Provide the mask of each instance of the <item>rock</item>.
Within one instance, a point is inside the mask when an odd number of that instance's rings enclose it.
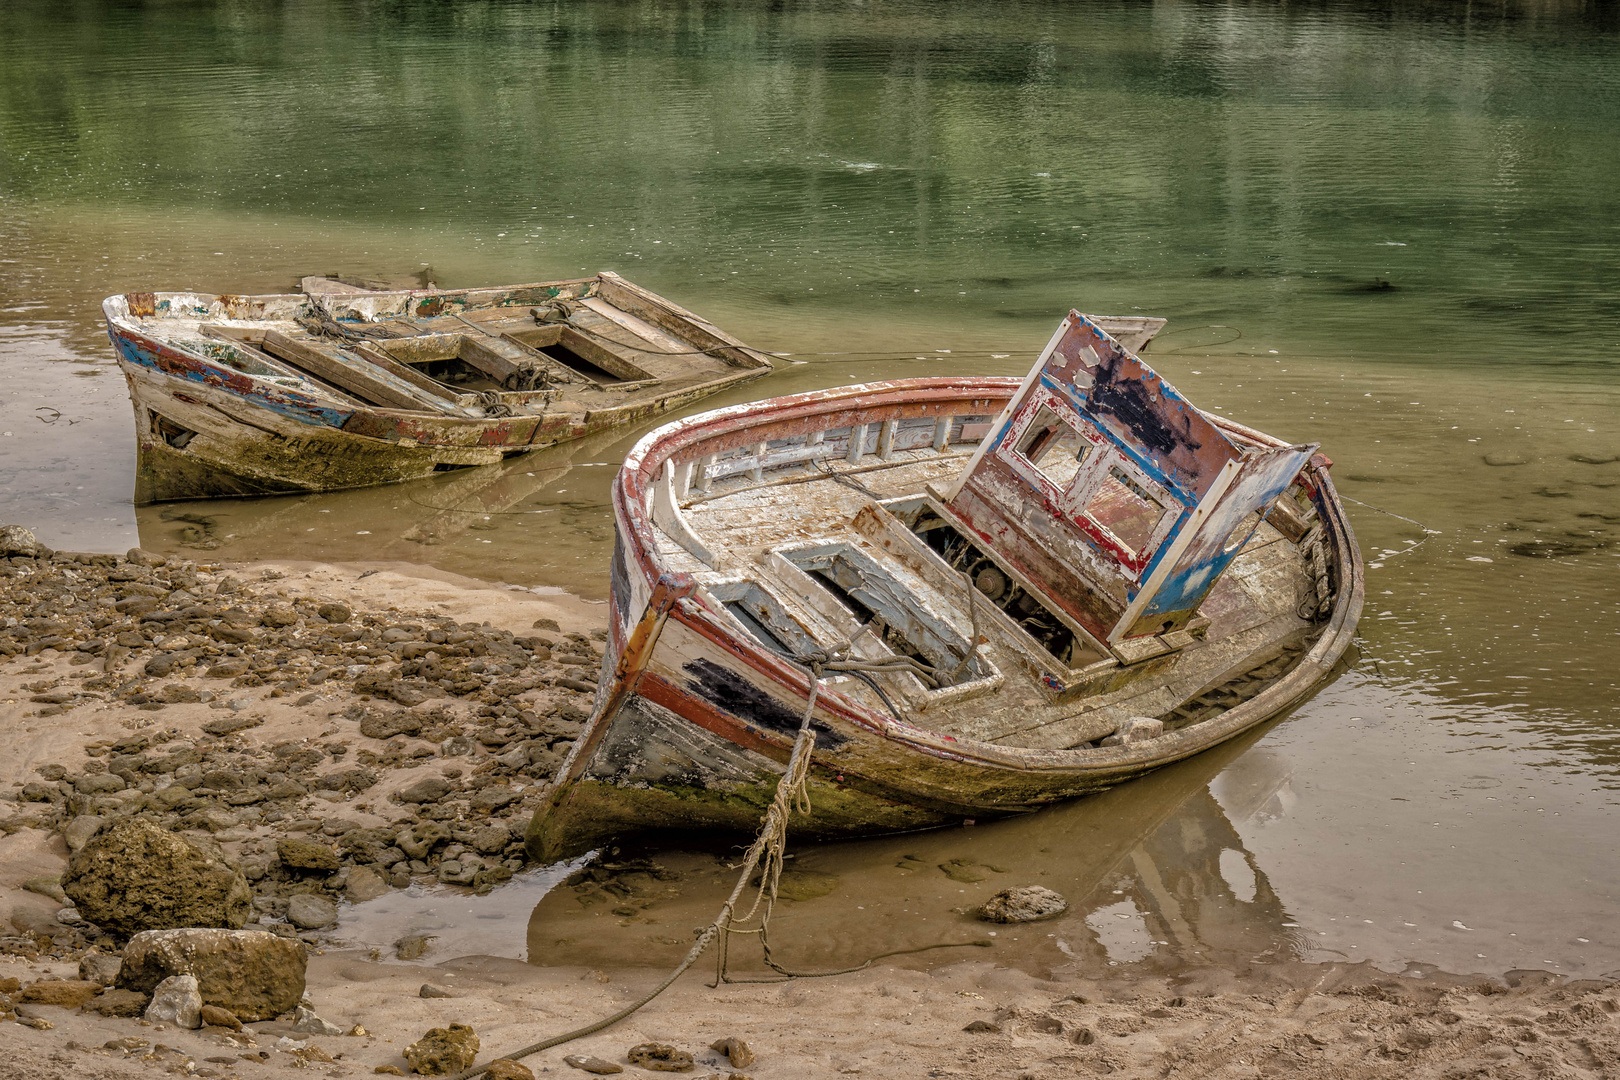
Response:
[[[61,885],[84,919],[117,934],[135,934],[145,930],[184,927],[242,927],[250,914],[252,893],[239,867],[138,815],[102,828],[70,860]]]
[[[754,1054],[746,1042],[738,1037],[732,1036],[717,1041],[711,1044],[711,1049],[726,1056],[732,1068],[745,1068],[754,1063],[756,1059]]]
[[[279,604],[268,607],[261,617],[263,625],[274,628],[283,628],[296,625],[299,621],[299,617],[296,611],[289,605]]]
[[[570,1055],[563,1058],[563,1062],[571,1067],[594,1074],[603,1075],[615,1074],[624,1072],[623,1066],[598,1057],[577,1055]]]
[[[152,999],[144,1014],[144,1019],[152,1023],[164,1023],[180,1028],[195,1029],[201,1026],[200,1012],[203,1003],[199,992],[197,979],[190,975],[176,975],[165,979],[155,987]]]
[[[560,626],[556,619],[549,618],[538,618],[532,624],[532,628],[539,629],[549,630],[553,632],[560,632]]]
[[[126,989],[109,988],[93,999],[85,1006],[86,1010],[111,1018],[131,1018],[140,1017],[144,1012],[149,999],[149,995]]]
[[[241,1030],[242,1024],[238,1018],[228,1010],[211,1004],[203,1004],[200,1009],[200,1020],[203,1025],[225,1028],[231,1030]]]
[[[8,525],[0,527],[0,556],[38,557],[43,549],[32,532],[20,526]]]
[[[293,925],[303,929],[321,929],[332,925],[337,922],[338,912],[336,905],[325,897],[309,894],[296,894],[290,898],[286,917]]]
[[[450,998],[454,996],[449,990],[436,984],[428,983],[424,983],[419,990],[419,997],[424,999],[431,998]]]
[[[259,726],[263,723],[262,719],[239,716],[233,716],[211,721],[202,725],[202,731],[208,734],[220,737]]]
[[[395,843],[409,857],[415,859],[424,859],[436,844],[450,839],[450,829],[443,822],[429,821],[417,823],[402,831],[395,837]]]
[[[428,952],[432,936],[426,935],[413,934],[401,938],[395,943],[396,957],[401,960],[408,961],[420,958]]]
[[[331,872],[337,871],[341,865],[338,855],[331,847],[316,841],[289,838],[276,841],[277,854],[282,864],[291,868]]]
[[[488,825],[475,830],[470,844],[474,849],[483,854],[495,854],[503,851],[512,839],[511,832],[507,827],[498,825]]]
[[[1061,894],[1040,886],[1025,886],[1006,889],[996,894],[980,908],[978,914],[981,919],[1001,923],[1019,923],[1039,921],[1057,916],[1068,910],[1068,902]]]
[[[422,731],[422,720],[414,713],[404,710],[389,712],[372,710],[361,720],[359,729],[361,734],[370,738],[385,740],[399,734],[416,735]]]
[[[139,933],[126,945],[117,983],[122,988],[148,993],[160,982],[173,974],[195,975],[204,1001],[228,1010],[245,1022],[269,1020],[296,1007],[304,994],[306,958],[302,942],[261,931],[234,931],[211,929],[182,929]]]
[[[10,922],[13,928],[25,935],[37,938],[52,939],[66,932],[68,928],[58,922],[54,915],[30,906],[14,908],[10,916]]]
[[[365,866],[354,866],[349,872],[345,888],[346,899],[352,903],[362,903],[386,894],[389,890],[389,884],[375,871]]]
[[[494,785],[477,792],[470,801],[472,810],[493,813],[521,799],[521,794],[506,786]]]
[[[80,979],[97,983],[103,986],[115,986],[122,961],[121,956],[91,950],[80,959],[79,970]]]
[[[479,1048],[479,1041],[472,1027],[460,1024],[452,1024],[447,1028],[432,1028],[418,1041],[405,1048],[403,1055],[416,1073],[427,1075],[446,1075],[462,1071],[473,1064]]]
[[[85,980],[51,980],[36,981],[22,990],[20,998],[21,1002],[54,1006],[66,1009],[78,1009],[103,990],[102,983]]]
[[[1529,463],[1529,459],[1526,455],[1515,452],[1492,452],[1484,455],[1483,459],[1485,464],[1496,467],[1525,465]]]
[[[209,667],[204,674],[206,678],[234,678],[246,674],[251,668],[250,660],[235,658],[222,661]]]
[[[1128,718],[1114,733],[1101,740],[1101,745],[1107,746],[1130,745],[1150,741],[1164,735],[1164,726],[1162,721],[1155,718],[1137,716]]]
[[[55,876],[37,876],[25,880],[22,884],[23,889],[52,899],[59,903],[66,903],[66,895],[61,889],[60,878]]]
[[[352,611],[347,605],[333,602],[322,604],[318,607],[317,612],[320,617],[330,623],[348,623],[352,617]]]
[[[387,1064],[376,1066],[373,1071],[374,1074],[404,1076],[404,1072],[396,1066]]]
[[[1094,1031],[1088,1027],[1079,1027],[1070,1037],[1072,1042],[1079,1045],[1089,1045],[1094,1044],[1096,1040],[1096,1036]]]
[[[167,560],[164,556],[138,547],[128,549],[125,557],[127,561],[141,567],[152,568],[164,566]]]
[[[94,795],[99,794],[108,794],[122,791],[127,785],[122,777],[108,773],[101,773],[76,778],[73,786],[82,794]]]
[[[80,851],[95,834],[106,822],[105,817],[90,815],[81,815],[72,819],[62,830],[62,835],[71,853]],[[58,878],[58,891],[62,890]]]
[[[633,1064],[652,1071],[667,1072],[681,1072],[693,1070],[695,1063],[693,1056],[689,1053],[666,1044],[644,1043],[631,1048],[627,1054],[628,1060]]]
[[[301,1005],[296,1008],[291,1030],[293,1033],[329,1036],[343,1035],[343,1029],[321,1018],[311,1008]]]
[[[440,801],[453,790],[452,784],[444,778],[429,776],[397,792],[400,802],[420,804]]]
[[[166,654],[161,654],[148,660],[144,667],[144,673],[149,676],[159,678],[168,676],[175,667],[175,661],[172,655]]]
[[[972,1021],[963,1028],[963,1032],[974,1033],[988,1033],[993,1034],[1000,1033],[1002,1029],[997,1023],[981,1019]]]
[[[535,1075],[530,1069],[518,1062],[510,1059],[502,1058],[490,1062],[485,1073],[487,1080],[536,1080]]]

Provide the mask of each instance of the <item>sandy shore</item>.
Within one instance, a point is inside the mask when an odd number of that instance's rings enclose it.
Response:
[[[1394,977],[1366,966],[1267,964],[1234,971],[1214,966],[1062,972],[1044,979],[976,957],[923,969],[881,967],[833,978],[709,988],[703,963],[660,999],[617,1027],[527,1059],[534,1072],[585,1076],[563,1064],[564,1054],[594,1055],[620,1064],[634,1044],[664,1042],[695,1054],[694,1076],[825,1077],[1307,1076],[1394,1077],[1620,1076],[1620,996],[1612,986],[1529,971],[1498,980]],[[394,684],[362,679],[369,671],[401,672],[400,640],[330,676],[317,654],[253,685],[206,675],[213,654],[158,678],[108,679],[107,664],[136,673],[151,658],[201,649],[157,635],[125,654],[87,652],[71,641],[0,663],[0,792],[17,801],[0,804],[0,910],[9,914],[11,955],[0,956],[0,984],[73,977],[91,936],[58,922],[61,903],[22,883],[61,875],[69,852],[63,833],[74,820],[161,792],[169,774],[109,795],[26,800],[21,793],[43,775],[94,776],[113,743],[165,734],[156,744],[267,762],[278,747],[317,748],[324,767],[367,760],[372,780],[359,790],[325,787],[294,769],[303,792],[245,804],[234,817],[208,818],[222,806],[169,812],[175,829],[207,827],[233,858],[262,860],[278,835],[349,836],[355,829],[394,829],[431,812],[454,828],[510,824],[516,837],[550,759],[541,730],[578,697],[579,668],[561,668],[536,641],[500,672],[448,668],[442,693],[415,674]],[[400,1051],[430,1027],[462,1022],[476,1029],[486,1058],[612,1013],[658,981],[663,970],[628,968],[605,972],[439,950],[410,963],[319,931],[301,933],[311,952],[308,989],[315,1011],[351,1036],[291,1036],[288,1021],[251,1024],[246,1032],[177,1030],[40,1004],[20,1004],[16,1022],[0,1023],[4,1076],[268,1075],[293,1066],[341,1077],[406,1066]],[[494,647],[546,624],[557,650],[588,640],[606,609],[567,598],[504,589],[411,565],[278,563],[185,569],[188,598],[256,611],[342,602],[360,626],[474,626]],[[439,729],[375,739],[358,732],[356,717],[380,709],[437,713]],[[441,811],[392,798],[425,775],[457,775]],[[256,880],[263,928],[279,926],[276,897],[307,884],[273,873]],[[441,879],[449,853],[413,868],[395,862],[393,885]],[[758,1061],[735,1071],[709,1044],[729,1036],[747,1041]],[[214,737],[202,726],[240,715],[254,724]],[[496,811],[479,810],[476,796],[491,789],[512,794]],[[33,701],[100,678],[102,690],[68,694],[65,702]],[[343,870],[374,865],[356,845]],[[420,997],[424,982],[446,988],[450,997]],[[485,857],[490,868],[511,857],[511,845]],[[298,632],[325,633],[312,615]]]

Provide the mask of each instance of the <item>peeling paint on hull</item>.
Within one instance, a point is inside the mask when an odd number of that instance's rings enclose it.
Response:
[[[333,491],[415,479],[449,468],[477,466],[647,419],[773,370],[769,359],[674,305],[609,274],[581,281],[450,293],[379,293],[343,297],[335,312],[363,331],[380,324],[403,328],[401,337],[382,339],[382,346],[467,339],[471,350],[502,365],[491,344],[534,366],[547,364],[567,388],[532,392],[460,394],[363,343],[323,357],[332,344],[320,338],[291,339],[315,301],[303,296],[234,297],[136,293],[111,297],[104,303],[109,334],[130,391],[139,441],[135,504],[188,499]],[[596,379],[571,373],[503,328],[531,326],[522,305],[555,301],[560,296],[595,306],[584,313],[619,336],[602,338],[617,349],[630,336],[661,364],[656,376],[616,385],[604,371]],[[287,358],[298,347],[331,370],[407,403],[420,396],[424,409],[377,406],[338,390]],[[671,342],[667,326],[700,343],[688,356],[648,342]],[[267,334],[284,342],[274,357],[257,346]],[[494,312],[484,330],[466,315]],[[616,354],[598,346],[596,358],[610,364]]]
[[[820,391],[702,414],[652,432],[629,455],[613,490],[619,542],[614,559],[613,614],[597,710],[531,825],[527,844],[538,859],[577,853],[621,832],[642,828],[711,828],[752,831],[786,761],[810,692],[808,673],[735,620],[714,592],[730,581],[783,583],[723,546],[725,538],[703,530],[707,508],[727,505],[725,491],[685,491],[699,470],[720,471],[724,453],[738,454],[729,491],[769,490],[760,473],[769,454],[808,457],[845,429],[877,434],[857,446],[854,434],[834,449],[860,486],[929,466],[929,430],[941,469],[960,467],[948,444],[1007,403],[1021,384],[1009,379],[916,379]],[[1318,573],[1307,551],[1274,529],[1256,538],[1205,606],[1219,628],[1243,610],[1252,617],[1200,648],[1130,663],[1108,661],[1070,686],[1040,670],[1040,647],[986,611],[981,641],[1003,682],[929,707],[928,693],[889,687],[906,706],[899,718],[855,683],[827,684],[817,699],[812,815],[794,821],[795,832],[828,837],[891,832],[1022,812],[1106,788],[1220,744],[1295,706],[1332,676],[1351,643],[1363,601],[1362,561],[1322,458],[1306,465],[1298,486],[1320,523],[1325,562]],[[950,581],[946,569],[930,570],[931,553],[881,549],[861,520],[888,518],[882,497],[850,518],[837,499],[866,500],[822,476],[793,477],[784,469],[778,484],[827,483],[827,491],[773,502],[773,513],[804,517],[806,543],[844,536],[896,572]],[[1137,744],[1098,745],[1145,700],[1168,719],[1203,693],[1244,685],[1241,702]],[[1322,574],[1332,583],[1330,608],[1313,623],[1296,616],[1297,596]],[[966,622],[960,591],[932,593],[919,585],[928,617]],[[864,465],[889,439],[900,446],[905,422],[921,433],[910,456]],[[1216,417],[1207,418],[1228,437],[1267,447],[1284,444]],[[1007,724],[1026,709],[1032,720],[1027,731]],[[977,735],[980,714],[1000,727]]]

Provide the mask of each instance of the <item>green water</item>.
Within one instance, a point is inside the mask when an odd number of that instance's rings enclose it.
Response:
[[[1148,357],[1195,401],[1281,435],[1325,444],[1369,559],[1369,601],[1358,668],[1213,779],[1165,782],[1127,862],[1074,869],[1066,889],[1080,913],[1114,905],[1175,849],[1188,890],[1220,896],[1235,922],[1263,920],[1220,851],[1173,845],[1152,830],[1192,830],[1236,845],[1272,900],[1273,953],[1597,972],[1620,968],[1620,939],[1602,930],[1620,885],[1614,836],[1616,595],[1620,545],[1620,20],[1604,5],[1109,3],[12,3],[0,44],[0,519],[32,525],[54,546],[120,550],[135,543],[207,557],[404,558],[521,585],[604,593],[611,469],[638,432],[421,485],[316,498],[130,508],[133,444],[128,407],[99,322],[99,299],[126,290],[286,291],[303,274],[336,272],[455,285],[542,280],[612,268],[794,362],[724,401],[867,379],[950,372],[1021,373],[1063,312],[1152,313],[1172,320]],[[976,843],[1039,852],[1040,829],[1092,828],[1099,802],[984,833]],[[1153,940],[1178,940],[1148,889],[1138,901]]]

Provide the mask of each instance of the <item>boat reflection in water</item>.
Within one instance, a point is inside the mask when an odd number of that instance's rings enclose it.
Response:
[[[495,463],[388,486],[335,493],[167,503],[136,508],[141,545],[152,551],[226,559],[305,559],[319,561],[425,560],[424,547],[463,545],[465,559],[436,554],[432,561],[444,568],[499,577],[499,565],[523,556],[513,572],[534,561],[541,537],[523,538],[517,530],[545,527],[544,548],[551,557],[578,552],[594,557],[611,542],[611,524],[600,524],[599,508],[618,462],[604,459],[625,433],[610,431]],[[507,539],[527,540],[519,552]],[[561,499],[559,489],[578,496],[573,500]]]
[[[954,829],[837,843],[790,845],[789,867],[770,931],[774,957],[790,969],[809,971],[850,967],[877,953],[983,939],[995,930],[993,949],[940,949],[886,960],[914,968],[985,959],[1043,976],[1110,963],[1249,963],[1300,958],[1306,947],[1264,870],[1244,846],[1236,824],[1285,814],[1293,799],[1288,768],[1278,755],[1251,748],[1272,725],[1267,724],[1215,749],[1094,796],[1019,818]],[[696,832],[687,851],[669,844],[655,851],[613,847],[544,897],[530,916],[528,940],[530,962],[551,965],[658,967],[676,962],[690,944],[692,927],[707,923],[729,890],[740,848],[699,850]],[[1072,907],[1057,919],[1020,926],[993,926],[973,918],[972,910],[1002,888],[1035,883],[1063,893]],[[758,946],[740,938],[731,945],[733,973],[760,972]]]

